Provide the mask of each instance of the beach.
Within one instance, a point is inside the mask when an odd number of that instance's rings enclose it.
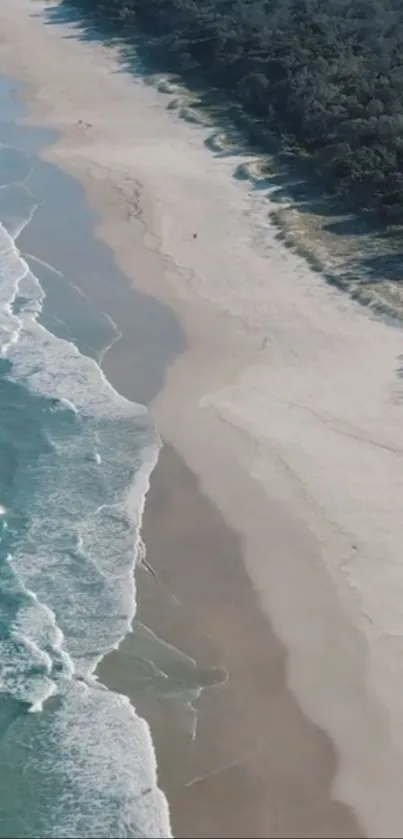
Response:
[[[147,84],[139,69],[122,67],[118,46],[106,47],[96,35],[86,36],[75,21],[66,19],[62,6],[38,0],[3,0],[0,9],[0,70],[16,81],[29,115],[23,123],[55,132],[39,155],[78,181],[97,220],[96,234],[127,279],[127,288],[115,287],[86,264],[73,280],[89,302],[112,319],[117,336],[102,356],[102,369],[115,390],[127,400],[146,405],[164,442],[152,474],[141,527],[147,566],[136,570],[137,609],[133,631],[98,665],[97,676],[110,690],[125,694],[149,725],[156,752],[159,786],[167,797],[174,836],[400,836],[403,824],[400,782],[403,767],[402,654],[403,642],[401,535],[403,430],[402,425],[401,331],[331,286],[279,240],[268,215],[270,196],[233,177],[243,157],[211,152],[212,128],[188,122],[167,105],[184,91],[160,79]],[[138,678],[138,636],[145,646],[151,642],[157,668]],[[40,258],[52,265],[52,252],[63,254],[63,231],[55,228]],[[71,242],[63,257],[68,267]]]

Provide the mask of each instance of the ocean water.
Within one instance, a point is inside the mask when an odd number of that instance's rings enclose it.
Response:
[[[99,366],[102,355],[118,336],[114,322],[106,316],[92,317],[84,296],[72,324],[50,305],[46,293],[56,269],[20,252],[21,236],[33,220],[41,202],[32,185],[37,161],[33,151],[46,138],[15,123],[21,111],[10,84],[0,79],[0,837],[126,837],[170,835],[168,807],[156,781],[156,764],[149,730],[126,699],[106,689],[93,677],[97,662],[126,635],[135,611],[134,565],[142,549],[140,529],[145,496],[160,447],[158,434],[145,407],[119,395],[108,382]]]

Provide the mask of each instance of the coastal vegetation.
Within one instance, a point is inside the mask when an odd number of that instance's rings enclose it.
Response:
[[[166,58],[170,69],[200,73],[208,84],[225,91],[241,110],[247,122],[251,138],[263,146],[280,139],[310,161],[325,191],[341,198],[357,209],[370,212],[389,224],[403,224],[403,6],[398,0],[229,0],[64,0],[69,4],[80,8],[83,13],[115,27],[130,41],[141,29]]]

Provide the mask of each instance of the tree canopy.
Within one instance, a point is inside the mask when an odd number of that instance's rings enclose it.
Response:
[[[66,0],[120,26],[127,36],[139,29],[147,32],[178,68],[199,67],[208,82],[224,89],[232,99],[238,102],[255,127],[255,135],[263,143],[275,134],[286,138],[310,156],[312,163],[324,186],[359,209],[374,211],[387,222],[403,224],[403,4],[396,0]]]

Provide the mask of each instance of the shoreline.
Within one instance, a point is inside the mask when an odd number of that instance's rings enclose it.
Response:
[[[162,436],[177,448],[199,478],[201,488],[242,538],[245,565],[266,616],[270,617],[288,653],[286,681],[307,717],[323,727],[333,740],[339,757],[337,777],[331,784],[334,797],[354,807],[369,835],[399,835],[403,821],[400,799],[401,754],[391,743],[389,729],[399,732],[399,692],[390,677],[401,650],[377,645],[378,659],[371,660],[370,640],[377,641],[372,615],[365,621],[365,609],[357,610],[357,586],[347,585],[339,561],[354,566],[357,551],[346,526],[345,533],[313,506],[309,496],[293,478],[290,464],[284,469],[284,434],[297,443],[291,418],[299,391],[289,358],[280,358],[281,328],[272,318],[269,330],[269,357],[260,350],[267,329],[259,311],[249,310],[246,326],[238,319],[246,301],[240,292],[225,315],[225,299],[208,302],[207,263],[196,278],[192,265],[191,243],[185,236],[178,249],[178,262],[189,267],[177,270],[173,260],[150,248],[163,239],[166,252],[173,249],[172,219],[164,215],[164,202],[172,185],[168,178],[162,198],[154,193],[153,172],[147,167],[140,209],[136,204],[130,167],[135,165],[131,149],[118,147],[98,110],[99,121],[90,140],[70,121],[73,113],[80,120],[85,97],[91,95],[91,68],[108,76],[114,59],[105,49],[71,42],[63,47],[65,57],[83,55],[77,78],[88,59],[89,68],[76,104],[70,88],[71,105],[59,104],[57,82],[31,104],[32,121],[54,126],[61,132],[57,143],[44,156],[76,175],[86,189],[91,205],[101,210],[102,220],[97,234],[112,246],[121,266],[137,286],[172,306],[185,328],[190,349],[169,368],[165,387],[151,406]],[[365,334],[388,344],[373,374],[383,374],[390,355],[396,357],[400,339],[369,321],[368,327],[348,302],[323,289],[316,303],[326,319],[333,304],[338,317],[349,317],[364,343]],[[259,379],[279,353],[279,376],[287,378],[287,389],[295,396],[279,408],[269,403],[269,412],[258,416],[240,415],[261,386]],[[27,57],[28,69],[37,62],[37,90],[46,80],[46,61],[41,70],[38,56],[41,46],[40,23],[22,20],[31,5],[27,0],[19,0],[20,16],[14,36],[24,40],[24,25],[38,37],[37,58]],[[319,340],[333,326],[337,351],[347,336],[337,332],[337,318],[315,333]],[[309,307],[297,283],[294,288],[299,319],[308,317]],[[42,36],[51,48],[47,62],[58,55],[61,44],[54,32]],[[115,113],[128,102],[127,80],[111,82],[110,95],[121,85],[123,92]],[[9,50],[4,59],[18,76],[24,75],[24,59],[12,58]],[[266,422],[273,426],[267,445],[260,435]],[[0,12],[11,23],[14,11],[10,2]],[[133,256],[141,253],[141,278],[133,267]],[[268,377],[266,386],[281,390],[281,379]],[[393,421],[389,425],[391,450],[396,455]],[[288,260],[275,254],[277,267],[287,270]],[[289,340],[298,338],[298,324],[289,327]],[[387,654],[387,664],[380,672],[379,653]],[[348,350],[357,350],[351,340],[341,361],[347,364]],[[342,465],[352,454],[345,441]],[[356,358],[362,365],[367,346],[363,346]],[[344,433],[353,436],[354,427],[345,422]],[[281,318],[280,301],[271,299],[275,309]],[[231,241],[231,217],[228,228],[221,231]],[[137,125],[128,119],[128,138]],[[314,294],[318,284],[310,283],[307,296]],[[298,412],[297,421],[305,429],[306,419]],[[139,215],[141,211],[145,220],[139,236]],[[324,470],[331,474],[332,464],[324,460]],[[267,561],[267,544],[276,561]],[[323,455],[327,454],[326,441],[319,441]],[[355,397],[369,400],[371,390]],[[151,92],[152,109],[159,95]],[[307,443],[315,429],[307,428]],[[353,617],[358,618],[359,630],[354,629]],[[383,418],[373,415],[374,427]],[[147,200],[147,188],[154,200]]]
[[[321,731],[310,725],[302,716],[284,684],[284,652],[261,612],[244,570],[237,537],[199,491],[197,481],[171,447],[165,445],[153,476],[142,529],[156,578],[149,578],[139,566],[136,575],[139,605],[134,630],[97,668],[97,676],[111,689],[128,694],[139,715],[149,722],[158,754],[160,781],[171,805],[176,836],[185,836],[272,835],[286,835],[315,830],[326,836],[360,836],[351,815],[329,799],[328,785],[336,766],[333,748]],[[119,283],[108,251],[98,243],[88,251],[87,261],[82,259],[83,240],[91,239],[93,222],[79,189],[56,169],[51,173],[52,189],[41,192],[41,171],[30,184],[48,213],[37,213],[18,241],[24,254],[28,248],[32,260],[41,259],[43,266],[54,264],[71,283],[68,255],[73,245],[81,256],[72,276],[98,312],[105,310],[108,282],[116,282],[118,290],[112,311],[122,335],[124,349],[112,346],[109,359],[109,379],[122,395],[135,400],[153,391],[161,380],[158,363],[142,373],[137,366],[131,380],[130,373],[137,350],[124,319],[130,310],[133,332],[140,330],[144,317],[150,330],[160,336],[160,365],[166,364],[165,351],[172,343],[173,324],[160,330],[169,310],[160,315],[157,302],[147,307],[144,297],[128,285]],[[159,696],[157,685],[146,694],[137,675],[137,628],[142,622],[181,655],[190,655],[195,662],[194,672],[183,662],[181,677],[197,687],[193,705],[184,707],[180,688],[176,697]],[[281,764],[287,782],[277,780],[278,754],[272,755],[273,746],[278,747],[278,727],[293,742],[311,782],[302,781],[305,798],[303,809],[298,800],[301,770],[294,770],[294,753],[286,751]],[[227,634],[239,623],[237,643],[229,643],[217,621],[225,596],[227,580],[237,601],[226,604],[227,615],[220,614]],[[64,194],[66,203],[64,237],[46,227],[57,214],[57,202]],[[214,602],[201,610],[191,599],[203,589]],[[274,686],[269,685],[258,650],[267,650]],[[198,569],[213,548],[218,558],[200,574]],[[162,511],[169,497],[170,517],[176,524],[166,534],[166,517]],[[180,588],[181,607],[169,590]],[[91,263],[98,282],[87,280]],[[230,679],[226,667],[228,655],[232,658]],[[266,735],[261,734],[267,726],[266,713],[271,721]],[[47,279],[45,290],[51,291],[51,278]],[[241,640],[243,621],[247,624]],[[237,807],[232,799],[236,789]],[[263,684],[256,692],[255,682]],[[277,695],[282,697],[279,710]],[[244,704],[251,706],[246,714]]]

